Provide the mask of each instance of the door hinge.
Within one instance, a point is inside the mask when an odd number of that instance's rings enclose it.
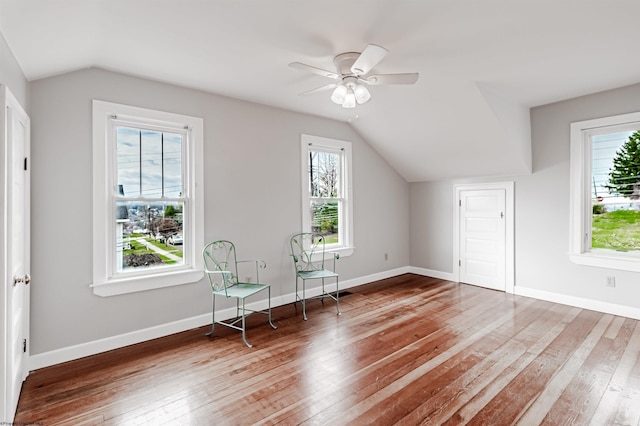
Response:
[[[23,339],[23,353],[26,353],[27,349],[27,339]]]
[[[461,207],[461,200],[459,200],[459,207]]]
[[[24,159],[24,170],[27,171],[28,169],[28,159],[26,156]]]
[[[458,262],[460,267],[461,267],[461,260],[458,261],[460,262]]]

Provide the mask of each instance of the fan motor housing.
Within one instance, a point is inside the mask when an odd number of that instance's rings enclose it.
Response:
[[[351,76],[355,74],[351,70],[351,68],[360,55],[360,53],[356,52],[347,52],[335,56],[333,61],[339,73],[343,76]]]

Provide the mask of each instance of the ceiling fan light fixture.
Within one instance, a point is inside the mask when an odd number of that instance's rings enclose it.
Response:
[[[370,100],[371,96],[369,92],[365,86],[359,84],[357,85],[356,85],[354,89],[354,93],[356,100],[358,104],[363,104]]]
[[[330,98],[332,102],[345,108],[354,108],[367,102],[372,98],[367,86],[372,85],[406,85],[415,84],[419,78],[419,73],[373,74],[373,70],[382,59],[389,53],[387,49],[370,43],[361,53],[355,52],[346,52],[336,55],[333,60],[337,72],[328,71],[321,68],[297,62],[289,63],[290,67],[305,71],[338,81],[332,84],[327,84],[321,87],[300,93],[300,95],[306,95],[324,91],[333,90]]]
[[[347,87],[341,84],[339,84],[335,89],[332,94],[331,96],[331,100],[335,103],[339,105],[343,105],[344,102],[348,92]]]
[[[348,92],[342,104],[343,109],[344,108],[355,108],[356,104],[356,97],[353,90],[348,88]]]

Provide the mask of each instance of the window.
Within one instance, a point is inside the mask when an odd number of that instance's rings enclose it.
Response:
[[[202,119],[99,101],[93,101],[93,172],[94,188],[93,217],[94,293],[103,296],[127,293],[198,281],[203,275],[198,251],[202,246],[202,148],[203,126]]]
[[[640,113],[635,113],[573,123],[571,127],[571,241],[570,254],[573,261],[580,264],[633,271],[640,271]]]
[[[337,140],[307,135],[302,135],[301,139],[302,147],[302,216],[303,232],[318,232],[324,235],[327,250],[336,251],[343,256],[349,256],[353,251],[353,238],[351,180],[351,143]]]

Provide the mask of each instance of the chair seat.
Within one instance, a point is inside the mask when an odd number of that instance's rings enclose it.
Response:
[[[338,277],[338,274],[331,271],[324,269],[319,270],[307,271],[298,271],[297,273],[299,277],[305,280],[307,279],[324,278],[329,278]]]
[[[238,298],[243,299],[261,291],[269,287],[269,286],[265,284],[245,283],[239,283],[227,288],[226,294],[224,289],[212,292],[217,295],[219,295]]]

